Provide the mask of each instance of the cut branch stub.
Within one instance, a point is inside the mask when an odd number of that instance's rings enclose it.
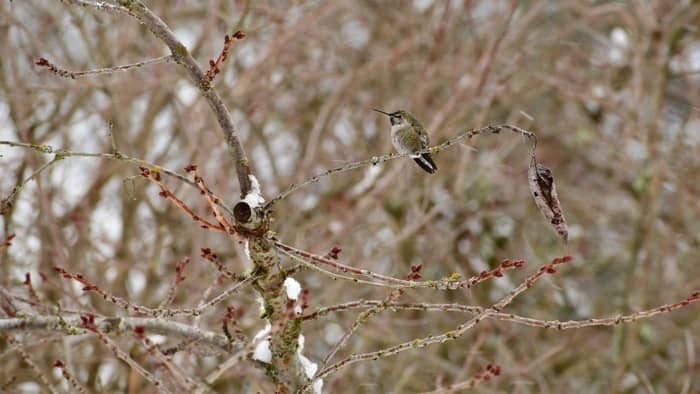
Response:
[[[242,201],[234,206],[234,216],[237,222],[244,224],[250,223],[253,213],[252,209],[246,202]]]
[[[544,166],[535,162],[534,158],[530,163],[528,171],[528,179],[531,192],[538,208],[555,230],[566,243],[568,239],[568,231],[567,224],[562,211],[551,170]]]
[[[233,212],[236,225],[236,229],[239,233],[255,236],[262,236],[269,230],[269,224],[268,215],[265,214],[265,210],[261,207],[252,207],[247,201],[243,200],[234,205]]]

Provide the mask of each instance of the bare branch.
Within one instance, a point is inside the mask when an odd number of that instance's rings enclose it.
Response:
[[[210,84],[206,74],[202,70],[183,43],[179,40],[165,22],[155,14],[140,0],[118,0],[119,4],[126,8],[158,38],[162,40],[169,48],[175,61],[184,67],[190,78],[208,103],[214,113],[233,156],[236,166],[235,166],[241,191],[241,199],[252,189],[249,177],[251,173],[245,152],[239,140],[229,112],[218,92]]]
[[[230,344],[227,338],[222,334],[204,330],[196,327],[175,321],[158,318],[130,317],[101,317],[97,316],[93,319],[95,324],[102,332],[119,334],[133,332],[136,327],[144,327],[150,331],[168,336],[180,337],[190,339],[223,349],[228,349]],[[25,316],[27,317],[0,319],[0,332],[5,332],[35,330],[41,330],[63,332],[67,334],[74,334],[83,332],[81,325],[81,320],[79,316]]]
[[[221,52],[216,60],[210,60],[209,63],[210,67],[206,74],[207,80],[211,83],[220,72],[220,68],[225,61],[227,60],[230,49],[233,42],[232,38],[227,34],[224,39],[224,45]],[[233,34],[233,38],[240,40],[245,38],[245,33],[239,30]]]
[[[502,129],[508,129],[533,141],[531,149],[534,151],[536,144],[536,137],[534,133],[512,125],[505,124],[503,125],[491,125],[480,128],[465,131],[447,140],[440,144],[412,154],[402,154],[392,153],[381,156],[375,156],[371,158],[350,163],[334,168],[308,178],[298,183],[294,183],[288,186],[287,189],[277,195],[266,204],[266,208],[270,208],[279,201],[287,197],[292,193],[301,188],[319,181],[323,178],[332,175],[371,165],[376,165],[380,163],[399,158],[409,157],[412,155],[424,153],[437,153],[446,149],[456,144],[465,138],[469,139],[475,136],[488,133],[495,134],[499,134]]]
[[[46,59],[41,57],[36,60],[35,65],[46,68],[53,73],[64,78],[76,79],[104,74],[112,74],[118,72],[122,72],[129,71],[151,65],[161,63],[172,61],[172,56],[167,55],[134,63],[104,68],[80,71],[72,71],[60,68]]]
[[[96,335],[97,337],[115,356],[123,361],[131,367],[131,369],[143,377],[153,385],[161,392],[170,393],[170,390],[165,385],[163,381],[147,370],[137,362],[127,353],[119,348],[119,346],[110,338],[101,331],[94,322],[94,315],[81,315],[82,327],[83,327]]]
[[[31,357],[24,348],[22,343],[13,336],[8,334],[6,337],[11,346],[19,353],[25,363],[31,368],[34,373],[39,379],[46,387],[51,393],[56,394],[60,393],[56,387],[52,384],[51,384],[46,375],[37,365]],[[4,319],[0,319],[1,324]]]
[[[139,158],[131,157],[120,152],[103,153],[80,152],[61,149],[57,149],[49,145],[42,145],[20,142],[0,140],[0,145],[4,145],[23,148],[30,149],[43,154],[55,154],[55,157],[50,163],[69,157],[100,158],[104,159],[121,161],[136,165],[139,167],[146,167],[151,171],[155,171],[175,178],[188,185],[199,189],[199,186],[185,175]],[[223,209],[232,217],[234,211],[214,195],[211,196],[217,200],[217,205]],[[10,196],[2,201],[10,201],[10,197],[14,198],[19,193],[14,191]],[[36,178],[36,173],[29,178]]]
[[[455,329],[439,335],[430,335],[426,337],[403,343],[377,351],[352,355],[318,372],[314,379],[322,378],[344,367],[360,361],[371,360],[388,357],[410,349],[421,348],[432,344],[441,343],[453,340],[460,337],[480,322],[498,312],[504,307],[512,302],[514,298],[533,285],[537,280],[541,279],[544,275],[556,273],[556,266],[571,261],[571,257],[567,256],[562,258],[557,258],[546,264],[542,265],[538,271],[530,276],[519,286],[502,298],[491,307],[484,309],[475,316],[459,326]],[[309,387],[307,383],[299,392],[302,392]]]
[[[76,392],[81,393],[88,393],[88,391],[82,386],[74,375],[70,372],[65,364],[62,360],[56,360],[52,366],[60,369],[63,376],[70,385],[72,389]]]
[[[421,281],[400,279],[376,273],[365,269],[361,269],[341,263],[330,257],[317,255],[285,244],[274,239],[275,246],[284,254],[307,267],[335,278],[376,286],[391,288],[430,288],[444,290],[454,290],[464,288],[471,288],[482,282],[491,278],[503,276],[505,270],[522,268],[525,264],[524,260],[518,260],[512,261],[508,259],[504,260],[495,268],[463,280],[456,274],[436,280]],[[365,280],[341,274],[334,273],[319,267],[317,263],[327,265],[338,271],[374,280],[372,281]]]

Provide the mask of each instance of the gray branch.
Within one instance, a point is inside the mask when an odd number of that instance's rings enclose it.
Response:
[[[224,335],[209,331],[185,324],[158,318],[126,317],[95,317],[95,323],[100,331],[108,334],[133,332],[136,327],[143,327],[147,333],[156,333],[168,336],[175,336],[194,340],[228,350],[231,344]],[[89,333],[81,327],[81,320],[80,316],[63,317],[59,316],[28,316],[19,318],[0,318],[0,332],[38,330],[62,332],[71,335],[76,335]]]

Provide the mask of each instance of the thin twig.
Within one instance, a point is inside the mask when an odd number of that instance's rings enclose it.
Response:
[[[70,372],[65,364],[62,360],[56,360],[52,366],[61,370],[62,375],[70,385],[73,391],[83,394],[88,392],[79,382],[75,376]]]
[[[115,13],[119,13],[133,16],[127,8],[109,3],[105,1],[79,0],[63,0],[70,4],[86,7],[91,7],[96,9],[99,11],[107,11]]]
[[[7,335],[6,337],[10,345],[13,347],[15,351],[19,353],[23,360],[32,370],[39,379],[47,388],[51,393],[56,394],[60,393],[54,385],[50,383],[45,373],[42,372],[37,365],[26,351],[23,346],[21,342],[11,335]],[[1,321],[4,319],[0,319],[0,323]]]
[[[220,275],[229,279],[236,280],[241,280],[238,275],[228,270],[220,259],[218,255],[212,252],[211,248],[201,248],[201,257],[212,263],[216,268]]]
[[[277,250],[306,267],[326,275],[334,279],[340,279],[350,281],[356,283],[388,288],[394,288],[411,287],[405,285],[371,281],[336,273],[326,270],[307,260],[284,249],[278,248]]]
[[[330,361],[338,351],[344,347],[355,332],[373,316],[379,313],[383,310],[387,308],[387,305],[394,302],[404,293],[403,289],[394,289],[389,294],[382,302],[381,304],[374,306],[359,314],[353,324],[323,359],[320,365],[320,369],[323,369]],[[407,279],[412,280],[420,278],[420,270],[422,266],[419,264],[411,267],[411,270],[407,276]]]
[[[168,309],[150,308],[145,306],[134,304],[120,297],[114,295],[104,290],[87,279],[83,275],[76,273],[72,273],[60,267],[54,267],[54,271],[60,274],[63,278],[75,280],[83,285],[83,291],[93,291],[97,293],[107,301],[116,305],[125,310],[156,317],[171,317],[177,315],[192,315],[196,316],[200,314],[210,307],[216,305],[248,284],[258,279],[259,275],[250,275],[217,296],[205,303],[201,304],[197,308],[174,309]]]
[[[190,207],[181,200],[172,192],[169,189],[163,182],[159,172],[155,171],[152,171],[145,167],[139,167],[142,176],[157,184],[160,188],[159,195],[170,200],[179,208],[183,211],[195,221],[203,228],[223,232],[230,233],[222,224],[213,224],[195,213]]]
[[[206,75],[197,63],[185,45],[178,39],[170,28],[159,16],[154,13],[140,0],[117,0],[118,4],[128,9],[131,14],[157,37],[167,45],[171,52],[174,60],[184,68],[202,96],[206,99],[220,126],[234,160],[242,198],[251,191],[251,182],[249,176],[251,172],[246,154],[239,139],[229,111],[218,92],[209,82]]]
[[[52,160],[48,161],[41,166],[29,176],[23,180],[17,185],[13,188],[9,196],[4,199],[0,202],[0,215],[7,213],[12,207],[20,191],[31,181],[35,179],[43,172],[62,159],[56,155]],[[0,141],[1,144],[4,141]]]
[[[506,321],[519,324],[547,329],[552,328],[559,330],[575,329],[588,327],[609,326],[636,321],[653,317],[663,313],[668,313],[687,306],[700,300],[700,291],[696,291],[686,298],[677,302],[662,305],[651,309],[639,311],[626,315],[622,315],[606,318],[594,318],[564,321],[554,320],[542,320],[503,312],[493,313],[488,318],[494,320]],[[461,312],[473,314],[479,314],[485,311],[485,307],[465,305],[453,303],[449,304],[433,303],[399,303],[393,302],[386,304],[387,309],[399,310],[435,311],[450,312]],[[357,309],[365,309],[385,305],[383,300],[357,300],[321,308],[303,316],[303,320],[313,320],[333,312]]]
[[[164,366],[176,382],[182,387],[186,389],[186,392],[191,392],[196,389],[200,390],[203,392],[212,392],[203,383],[190,377],[180,368],[176,365],[165,355],[161,352],[160,348],[149,339],[145,334],[146,332],[144,327],[138,326],[134,331],[136,338],[142,343],[148,354],[152,356],[159,364]]]
[[[188,172],[193,174],[195,184],[196,184],[200,191],[206,198],[220,226],[229,234],[235,234],[234,228],[224,216],[219,209],[219,205],[220,201],[218,197],[216,197],[206,185],[202,177],[198,174],[196,165],[190,164],[184,169]]]
[[[206,77],[208,82],[212,82],[216,76],[221,72],[220,68],[223,63],[227,60],[230,49],[233,42],[233,38],[240,40],[246,37],[246,34],[239,30],[234,33],[232,37],[228,35],[225,36],[224,41],[224,45],[221,52],[216,60],[210,60],[209,63],[210,68],[206,73]]]
[[[110,67],[79,71],[73,71],[61,68],[60,68],[48,60],[42,57],[38,58],[35,62],[35,65],[46,68],[53,73],[63,78],[78,79],[78,78],[94,76],[102,74],[112,74],[118,72],[123,72],[155,64],[172,61],[173,57],[171,55],[167,55],[134,63]]]
[[[424,394],[447,394],[457,392],[468,388],[472,388],[484,381],[489,381],[492,377],[501,375],[501,366],[489,364],[484,368],[479,368],[471,378],[465,381],[447,386]]]
[[[507,295],[502,298],[490,308],[485,308],[478,314],[457,327],[457,328],[439,335],[430,335],[426,337],[406,342],[376,351],[352,355],[318,372],[312,381],[318,379],[322,378],[344,367],[361,361],[374,360],[391,356],[410,349],[421,348],[432,344],[443,343],[459,338],[481,321],[499,312],[499,308],[503,308],[512,302],[514,298],[530,287],[538,280],[542,278],[545,274],[552,274],[556,272],[556,266],[571,261],[571,256],[566,256],[562,258],[557,258],[541,266],[537,272],[531,275],[517,287]],[[309,388],[308,382],[298,392],[303,392]]]
[[[323,172],[308,178],[298,183],[291,184],[288,188],[277,195],[266,204],[264,208],[270,208],[279,201],[287,197],[292,193],[301,188],[317,182],[327,176],[371,165],[376,165],[383,162],[399,158],[409,157],[417,154],[426,153],[437,153],[446,149],[466,138],[471,138],[477,135],[488,133],[497,134],[503,129],[508,129],[533,141],[531,149],[533,153],[536,146],[536,137],[534,133],[512,125],[504,124],[502,125],[490,125],[475,129],[465,131],[449,139],[438,145],[410,154],[402,154],[392,153],[381,156],[375,156],[369,159],[352,162]]]
[[[177,172],[146,161],[142,159],[131,157],[120,152],[103,153],[80,152],[61,149],[57,149],[49,145],[43,144],[42,145],[36,144],[12,141],[0,140],[0,145],[5,145],[30,149],[43,154],[55,154],[59,158],[74,157],[98,158],[121,161],[147,167],[151,170],[173,177],[188,185],[200,189],[197,184],[186,176]],[[227,206],[217,196],[217,205],[223,209],[228,215],[233,216],[233,212],[231,208]]]
[[[512,261],[505,259],[494,269],[482,272],[467,279],[460,280],[458,275],[453,275],[436,280],[417,281],[401,279],[376,273],[369,270],[357,268],[343,264],[334,259],[325,256],[321,256],[284,244],[276,239],[272,241],[279,251],[308,267],[337,279],[341,279],[371,285],[390,288],[430,288],[442,290],[453,290],[465,288],[471,288],[488,279],[502,276],[504,270],[522,268],[525,262],[521,260]],[[318,263],[327,265],[338,271],[372,279],[377,281],[369,281],[345,275],[334,273],[319,267]]]
[[[123,361],[131,367],[131,369],[143,377],[157,388],[161,392],[170,393],[170,390],[165,386],[164,382],[147,370],[137,362],[127,353],[120,349],[117,344],[100,330],[94,323],[94,315],[81,315],[82,323],[82,327],[94,333],[101,342],[118,358]]]
[[[190,257],[185,257],[176,264],[175,271],[175,276],[171,284],[168,289],[167,294],[163,301],[160,303],[158,308],[161,309],[166,307],[170,305],[173,301],[176,295],[177,286],[186,279],[183,274],[185,268],[190,261]]]

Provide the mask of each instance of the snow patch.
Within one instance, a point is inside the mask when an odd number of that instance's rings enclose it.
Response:
[[[253,359],[259,361],[266,363],[270,363],[272,359],[272,354],[270,348],[270,344],[269,339],[264,339],[257,344],[254,351],[253,355]],[[256,334],[253,340],[258,340],[267,337],[271,329],[271,325],[269,322],[265,327]]]
[[[257,298],[259,305],[260,316],[264,314],[266,310],[265,306],[265,302],[263,298],[259,296]]]
[[[321,379],[317,379],[313,384],[313,386],[314,394],[322,394],[323,380]]]
[[[260,189],[260,183],[254,175],[250,174],[249,179],[251,183],[251,189],[247,195],[245,196],[244,200],[251,208],[255,208],[261,206],[265,203],[265,199],[262,197]]]
[[[297,300],[301,291],[301,286],[298,281],[290,277],[287,277],[284,282],[283,285],[286,291],[287,297],[292,300]]]
[[[252,260],[249,246],[249,242],[247,239],[244,244],[244,250],[245,254],[248,259],[248,260],[252,262]]]
[[[299,345],[298,352],[298,356],[301,364],[308,379],[312,379],[315,375],[318,369],[318,364],[311,361],[306,357],[302,353],[304,346],[305,341],[305,337],[300,333],[298,340]],[[314,394],[322,394],[323,381],[322,379],[318,379],[313,382],[313,386],[312,384]]]
[[[272,357],[272,353],[271,353],[269,340],[264,340],[257,344],[253,354],[253,359],[259,361],[266,363],[271,363]]]

